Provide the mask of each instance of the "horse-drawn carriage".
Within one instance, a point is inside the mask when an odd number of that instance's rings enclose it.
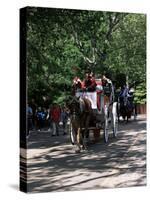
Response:
[[[114,94],[113,87],[109,91],[108,93],[108,88],[102,87],[101,88],[97,88],[97,90],[92,92],[82,91],[84,90],[78,90],[75,94],[70,102],[70,111],[71,115],[70,126],[70,133],[71,143],[77,147],[76,151],[80,151],[81,147],[80,148],[81,143],[83,148],[86,148],[89,136],[89,132],[94,131],[98,132],[101,134],[103,134],[104,142],[107,143],[109,139],[109,135],[111,134],[115,137],[117,136],[118,124],[117,107],[117,103],[114,99]]]

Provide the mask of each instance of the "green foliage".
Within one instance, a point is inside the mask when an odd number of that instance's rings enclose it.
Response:
[[[118,88],[121,84],[122,80],[120,74],[124,74],[129,84],[136,83],[137,87],[137,95],[141,90],[141,99],[136,100],[143,102],[145,97],[145,90],[142,89],[146,87],[145,79],[146,69],[146,16],[142,14],[130,14],[124,13],[102,12],[60,9],[36,8],[29,7],[27,10],[27,46],[28,86],[28,95],[29,99],[34,98],[39,105],[44,104],[43,98],[46,97],[49,101],[49,103],[55,102],[61,104],[63,104],[65,100],[71,93],[71,88],[73,77],[77,75],[83,80],[85,68],[89,67],[96,73],[100,73],[109,72],[116,83]],[[143,86],[138,89],[138,84],[142,82]]]
[[[136,89],[134,101],[138,104],[145,104],[146,102],[146,88],[144,83],[139,84],[136,88]]]

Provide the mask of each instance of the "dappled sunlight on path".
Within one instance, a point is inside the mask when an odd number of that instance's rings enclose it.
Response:
[[[28,160],[28,192],[67,191],[90,189],[111,188],[118,187],[141,186],[146,184],[146,122],[144,118],[125,124],[120,123],[119,132],[117,139],[111,138],[108,144],[104,144],[102,139],[99,143],[89,145],[89,151],[84,151],[79,154],[75,154],[73,147],[69,142],[69,136],[52,137],[47,133],[34,133],[29,139],[29,148],[27,152]]]

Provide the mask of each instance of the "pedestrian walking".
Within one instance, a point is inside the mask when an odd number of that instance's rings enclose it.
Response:
[[[32,109],[30,105],[27,105],[27,117],[28,121],[27,126],[27,137],[29,136],[29,132],[32,128],[33,130],[33,125],[32,121],[33,113]]]
[[[63,128],[63,135],[66,135],[67,133],[67,129],[66,131],[67,127],[67,123],[69,115],[69,114],[67,109],[64,105],[61,110],[61,120]]]
[[[32,114],[33,112],[32,119],[33,129],[37,130],[36,129],[37,123],[36,124],[37,120],[36,115],[37,106],[34,99],[32,99],[30,105],[32,109]]]
[[[51,114],[51,107],[50,105],[47,111],[47,117],[46,118],[48,126],[48,131],[51,132],[52,131],[52,127]]]
[[[38,127],[38,131],[41,131],[44,127],[45,122],[46,118],[46,113],[44,109],[40,107],[39,106],[36,116],[37,116],[37,120],[38,124],[37,123]]]
[[[51,115],[52,127],[52,136],[56,136],[57,135],[58,137],[59,133],[59,124],[61,117],[61,110],[59,105],[55,104],[53,104],[50,114]]]

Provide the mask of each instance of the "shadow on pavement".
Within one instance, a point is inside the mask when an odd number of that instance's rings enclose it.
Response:
[[[28,160],[28,192],[39,192],[62,191],[69,191],[87,189],[94,189],[120,187],[141,186],[146,184],[146,121],[142,119],[142,120],[133,121],[127,124],[120,123],[118,138],[110,138],[109,144],[105,144],[101,141],[95,144],[91,144],[88,151],[84,151],[79,154],[75,154],[72,147],[69,142],[69,135],[65,136],[51,137],[49,133],[33,133],[29,139],[28,149],[34,151],[34,149],[46,149],[46,151],[31,156]],[[109,184],[104,184],[102,183],[110,178],[113,178],[114,182]]]

